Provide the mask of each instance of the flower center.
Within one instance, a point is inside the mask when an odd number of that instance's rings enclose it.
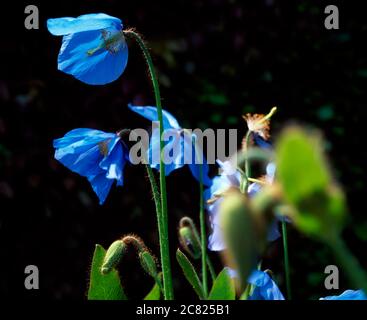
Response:
[[[119,50],[123,49],[126,45],[125,37],[124,36],[122,31],[113,32],[106,30],[101,30],[101,40],[102,40],[101,44],[97,47],[93,49],[88,50],[87,53],[88,56],[91,56],[95,54],[100,50],[106,50],[112,54],[116,54]]]
[[[111,140],[112,139],[108,139],[104,141],[98,143],[99,150],[101,154],[105,157],[108,155],[108,150],[109,152],[108,147],[109,143]]]

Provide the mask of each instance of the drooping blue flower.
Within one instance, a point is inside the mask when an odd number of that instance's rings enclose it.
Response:
[[[53,145],[55,149],[55,158],[70,170],[79,174],[87,178],[98,197],[100,204],[103,204],[115,179],[118,187],[123,185],[123,169],[128,159],[128,149],[117,134],[111,133],[107,133],[102,131],[85,128],[79,128],[69,131],[63,138],[55,139]]]
[[[200,166],[202,166],[203,180],[203,184],[206,186],[210,186],[212,182],[208,175],[209,171],[209,167],[201,149],[198,143],[197,143],[195,134],[191,133],[180,127],[180,126],[174,116],[167,111],[163,109],[163,130],[164,128],[163,139],[165,140],[164,153],[165,171],[166,177],[173,171],[182,167],[187,163],[192,174],[197,181],[200,181]],[[149,163],[152,168],[159,170],[160,168],[160,136],[159,127],[152,128],[153,129],[147,153]],[[152,106],[135,106],[129,105],[130,109],[147,119],[153,122],[158,122],[158,115],[157,108]]]
[[[221,251],[227,249],[223,239],[222,230],[220,225],[219,208],[222,201],[221,195],[230,188],[239,188],[240,186],[241,175],[239,171],[233,168],[231,163],[229,161],[223,162],[216,160],[222,171],[221,175],[217,176],[213,178],[211,187],[204,191],[204,198],[207,203],[206,208],[209,214],[209,219],[211,223],[212,231],[208,239],[208,248],[213,251]],[[274,241],[280,237],[280,234],[278,228],[278,222],[275,218],[268,231],[268,241]],[[275,175],[275,163],[269,163],[266,168],[266,183],[272,183]],[[250,183],[248,190],[249,197],[253,197],[256,193],[260,191],[262,186],[258,183]]]
[[[123,26],[120,19],[101,13],[96,14],[87,14],[74,18],[68,17],[52,19],[48,19],[47,26],[50,33],[57,36],[63,36],[61,48],[58,57],[58,69],[73,76],[83,82],[92,85],[102,85],[116,80],[124,71],[128,60],[128,48],[122,30]]]
[[[322,298],[319,299],[321,300],[367,300],[367,297],[365,293],[361,290],[346,290],[341,294],[337,296],[329,296]]]
[[[258,270],[254,270],[251,274],[247,282],[251,284],[255,287],[254,288],[251,294],[248,299],[251,300],[285,300],[283,295],[277,285],[267,272],[265,272]]]

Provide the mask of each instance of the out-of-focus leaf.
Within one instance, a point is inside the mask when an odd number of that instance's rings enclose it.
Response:
[[[330,179],[330,175],[320,149],[320,142],[317,137],[309,135],[300,128],[293,127],[285,130],[279,139],[276,150],[277,164],[277,172],[279,180],[282,184],[283,190],[287,198],[293,203],[297,203],[316,191],[325,189],[329,183]]]
[[[118,272],[114,269],[104,276],[101,272],[101,268],[106,252],[106,250],[101,246],[97,244],[94,252],[90,276],[90,280],[88,294],[88,300],[127,300],[126,296],[121,285]]]
[[[278,177],[280,183],[285,197],[296,209],[294,220],[299,229],[306,233],[320,237],[327,237],[340,231],[346,209],[346,205],[344,195],[341,189],[336,185],[332,181],[329,169],[321,148],[321,141],[319,137],[313,134],[310,134],[300,128],[294,127],[285,130],[278,141],[276,150]]]

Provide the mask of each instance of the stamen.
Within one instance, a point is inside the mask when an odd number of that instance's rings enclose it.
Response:
[[[122,31],[117,32],[114,34],[107,30],[101,30],[101,42],[99,46],[95,48],[91,49],[87,51],[87,55],[90,56],[94,55],[98,50],[104,49],[108,51],[112,54],[116,54],[120,49],[124,48],[125,44],[125,39],[123,34]]]
[[[98,144],[99,149],[100,153],[104,156],[107,156],[108,154],[108,145],[110,141],[110,139],[103,141],[99,143]]]

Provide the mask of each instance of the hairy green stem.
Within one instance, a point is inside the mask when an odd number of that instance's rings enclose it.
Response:
[[[286,223],[283,219],[282,224],[282,235],[283,241],[284,257],[285,275],[286,285],[287,295],[287,299],[290,300],[292,299],[291,290],[290,270],[289,257],[288,248],[287,229]]]
[[[160,181],[161,213],[159,216],[159,222],[160,227],[159,236],[161,255],[161,259],[163,279],[164,293],[165,300],[173,300],[174,297],[173,290],[171,266],[169,250],[168,225],[167,200],[165,169],[163,155],[164,142],[162,138],[164,129],[163,124],[163,116],[161,103],[160,90],[154,66],[151,56],[147,47],[139,34],[132,30],[125,30],[124,34],[132,38],[137,42],[143,53],[149,70],[150,75],[155,96],[155,101],[157,109],[160,133]]]

